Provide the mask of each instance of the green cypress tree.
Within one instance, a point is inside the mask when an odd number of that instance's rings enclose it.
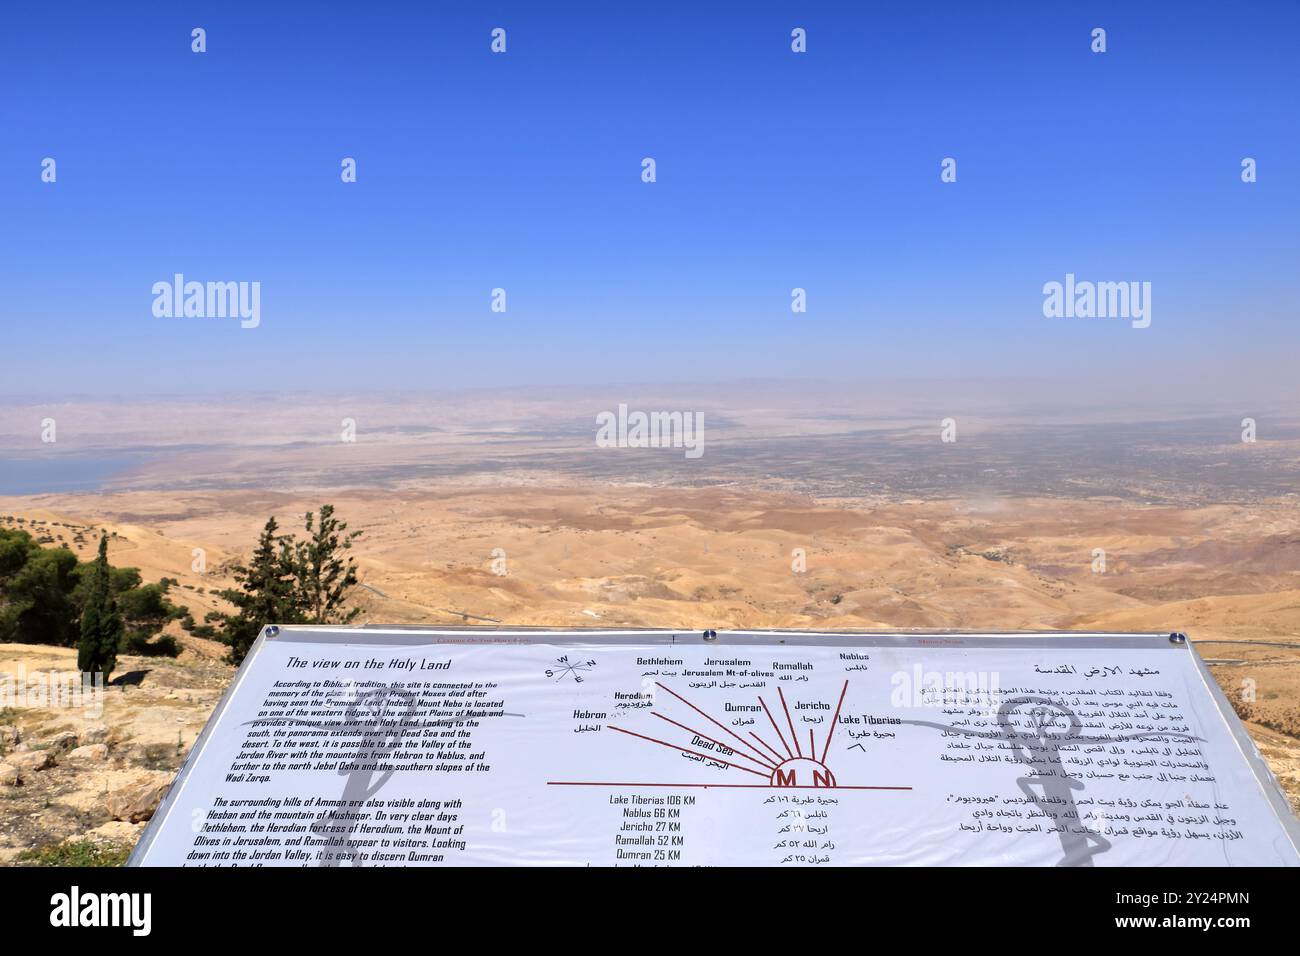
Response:
[[[97,559],[93,569],[90,589],[83,610],[80,625],[80,639],[78,653],[78,669],[84,673],[103,673],[106,684],[116,664],[117,651],[124,633],[124,624],[112,592],[110,570],[107,554],[107,535],[101,537]]]

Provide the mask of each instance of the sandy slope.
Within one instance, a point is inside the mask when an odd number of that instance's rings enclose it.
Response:
[[[338,491],[315,495],[264,491],[130,492],[0,499],[0,527],[22,526],[72,539],[71,526],[109,529],[112,561],[140,567],[146,579],[177,578],[177,596],[197,617],[221,603],[211,592],[230,583],[228,561],[248,553],[266,516],[276,514],[285,529],[299,525],[298,515],[328,499],[363,537],[356,548],[366,588],[358,593],[364,621],[395,623],[621,624],[684,627],[866,627],[1045,628],[1187,631],[1197,642],[1227,692],[1238,699],[1261,749],[1300,805],[1300,519],[1289,502],[1174,508],[1099,499],[1016,499],[873,503],[721,489],[661,489],[576,483],[566,488],[457,486],[450,484],[414,491]],[[151,672],[104,718],[151,744],[190,742],[228,669],[215,662],[213,646],[192,639],[178,662],[145,662]],[[37,664],[69,652],[9,646],[0,650],[0,669]],[[81,816],[68,814],[49,832],[75,833]],[[22,720],[48,731],[59,715],[27,715]],[[83,790],[69,777],[58,800],[76,802]],[[80,552],[91,557],[96,534],[86,530]],[[194,547],[205,551],[205,573],[194,570]],[[155,691],[183,689],[184,706]],[[1106,550],[1105,574],[1094,569],[1097,548]],[[9,849],[36,837],[20,828]]]

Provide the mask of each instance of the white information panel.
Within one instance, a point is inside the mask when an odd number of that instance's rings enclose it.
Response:
[[[1166,635],[817,634],[798,632],[734,632],[331,629],[287,627],[264,635],[248,658],[131,858],[134,865],[266,866],[415,865],[755,865],[796,867],[858,865],[1294,865],[1299,863],[1296,822],[1267,769],[1189,643]]]

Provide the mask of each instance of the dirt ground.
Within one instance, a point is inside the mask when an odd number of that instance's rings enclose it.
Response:
[[[357,593],[364,620],[375,623],[476,623],[698,627],[1078,629],[1187,632],[1245,721],[1257,745],[1300,812],[1300,519],[1292,502],[1174,507],[1105,499],[887,501],[837,500],[715,489],[451,486],[399,492],[340,491],[325,496],[362,536],[356,550],[365,587]],[[186,648],[178,659],[124,657],[98,715],[67,708],[16,707],[0,710],[0,750],[50,748],[60,734],[107,745],[102,759],[71,760],[61,751],[48,769],[25,774],[23,786],[0,786],[0,863],[13,863],[25,851],[83,837],[120,847],[132,845],[142,825],[110,819],[108,795],[175,773],[233,673],[218,646],[172,628]],[[230,584],[229,562],[249,552],[267,515],[276,514],[286,530],[322,500],[319,494],[249,491],[159,493],[142,491],[0,499],[0,527],[26,527],[92,556],[98,528],[109,530],[111,561],[140,568],[145,579],[177,578],[173,596],[201,621],[206,611],[223,606],[215,591]],[[28,675],[76,670],[72,649],[0,644],[0,673]]]
[[[130,848],[144,825],[114,819],[107,806],[110,794],[127,791],[148,782],[168,779],[178,770],[232,676],[234,669],[211,656],[212,648],[189,648],[177,660],[125,656],[119,659],[119,671],[98,700],[88,696],[76,707],[11,707],[0,710],[0,761],[22,752],[50,750],[53,766],[23,774],[22,786],[0,786],[0,864],[14,863],[20,853],[71,840],[90,839],[114,848]],[[76,673],[76,650],[32,645],[0,644],[0,673],[25,682],[28,694],[41,693],[55,675]],[[70,744],[87,745],[102,743],[108,748],[103,758],[73,756]],[[60,747],[58,741],[70,734],[75,738]]]

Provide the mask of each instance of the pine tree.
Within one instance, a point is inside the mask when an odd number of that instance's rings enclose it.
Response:
[[[357,583],[356,563],[347,552],[361,532],[347,532],[347,524],[335,518],[333,505],[322,505],[318,516],[308,513],[304,516],[307,539],[301,542],[291,535],[277,535],[278,525],[274,517],[268,519],[248,566],[236,565],[232,572],[240,588],[223,590],[218,594],[237,608],[234,614],[212,612],[205,619],[220,624],[219,639],[229,645],[228,659],[235,664],[241,663],[266,624],[334,624],[351,622],[360,612],[357,608],[344,610],[344,601]]]
[[[296,604],[308,622],[318,624],[335,624],[351,622],[360,612],[359,607],[343,611],[344,600],[357,582],[355,559],[346,554],[355,539],[361,536],[361,531],[347,533],[347,524],[335,518],[333,505],[326,504],[321,507],[317,518],[310,513],[304,515],[307,541],[294,543],[294,558],[296,577]]]
[[[294,584],[296,573],[293,548],[289,537],[277,535],[278,525],[275,518],[271,516],[264,527],[251,560],[247,566],[237,565],[232,572],[240,588],[222,590],[219,595],[237,608],[236,614],[209,614],[208,620],[219,621],[222,626],[220,639],[229,645],[228,660],[235,664],[241,663],[265,625],[302,623],[304,618],[295,605]]]
[[[101,537],[97,558],[92,573],[91,584],[81,617],[78,656],[78,669],[84,673],[102,673],[106,683],[116,664],[116,655],[124,633],[124,624],[112,592],[110,567],[107,556],[107,534]]]

